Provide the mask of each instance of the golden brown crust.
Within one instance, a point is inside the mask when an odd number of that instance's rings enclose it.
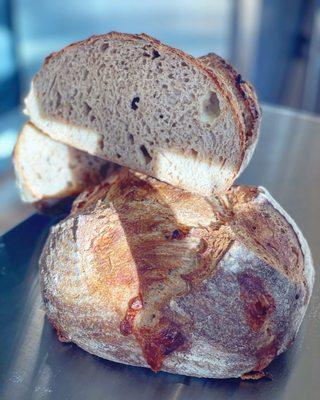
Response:
[[[240,376],[247,372],[265,368],[275,356],[287,348],[296,334],[310,297],[311,284],[305,287],[305,276],[312,273],[312,265],[303,264],[301,269],[289,256],[284,260],[291,265],[285,269],[270,262],[282,263],[284,255],[282,247],[290,241],[300,249],[300,243],[289,222],[274,209],[267,208],[268,200],[260,189],[239,187],[229,194],[226,203],[230,211],[227,218],[220,220],[220,213],[205,199],[140,174],[124,170],[104,184],[81,195],[75,202],[71,216],[53,228],[41,259],[41,285],[48,316],[65,340],[73,341],[90,352],[109,359],[134,365],[149,366],[153,369],[199,376],[222,377]],[[249,233],[263,244],[258,250],[251,242],[246,241],[241,229],[246,229],[249,219],[246,210],[268,228]],[[277,253],[270,252],[264,247],[264,239],[272,240]],[[277,233],[279,217],[282,225],[284,240],[279,240]],[[275,230],[275,236],[266,237],[265,231]],[[274,224],[267,222],[266,209]]]
[[[288,230],[286,225],[283,221],[283,216],[267,201],[263,198],[259,201],[260,191],[256,188],[241,186],[234,186],[228,192],[229,205],[232,212],[232,219],[229,223],[238,238],[261,258],[285,275],[292,281],[301,283],[301,276],[305,278],[304,270],[304,257],[300,243],[296,233],[293,229]],[[305,284],[305,279],[302,283]]]
[[[241,379],[244,380],[254,380],[267,379],[271,380],[272,378],[272,376],[268,373],[264,371],[254,371],[247,373],[241,376]]]

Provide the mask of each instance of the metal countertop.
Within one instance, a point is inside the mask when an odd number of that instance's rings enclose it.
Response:
[[[35,215],[0,238],[0,398],[4,400],[35,399],[95,399],[129,400],[169,399],[173,400],[230,399],[319,400],[320,361],[320,280],[317,272],[314,292],[306,317],[295,342],[289,351],[277,358],[268,369],[274,379],[251,382],[237,379],[219,380],[191,378],[163,373],[153,374],[150,370],[121,365],[92,356],[72,344],[61,344],[43,314],[38,281],[38,258],[49,227],[54,221],[47,217]],[[301,228],[310,244],[316,268],[319,264],[320,256],[319,238],[320,234],[320,118],[283,109],[264,106],[261,138],[251,163],[238,181],[242,183],[265,186],[296,221]]]

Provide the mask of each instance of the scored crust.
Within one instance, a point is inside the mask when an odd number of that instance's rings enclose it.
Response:
[[[204,198],[178,189],[149,177],[124,170],[101,185],[79,196],[74,205],[71,215],[53,228],[41,257],[41,286],[48,317],[62,340],[74,342],[89,352],[113,361],[181,374],[216,378],[237,377],[252,370],[261,370],[292,343],[303,317],[311,295],[314,273],[309,249],[296,225],[286,218],[269,194],[260,188],[237,187],[230,191],[225,202],[225,215]]]

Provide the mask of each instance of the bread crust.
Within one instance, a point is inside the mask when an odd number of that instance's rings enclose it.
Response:
[[[252,370],[259,371],[266,367],[275,356],[287,349],[292,342],[300,325],[311,295],[314,273],[309,249],[296,225],[288,221],[269,194],[260,188],[239,187],[231,189],[224,200],[224,212],[204,199],[143,175],[124,170],[98,187],[80,195],[74,204],[71,215],[52,229],[40,260],[40,282],[47,314],[62,341],[72,341],[91,353],[117,362],[187,375],[217,378],[238,377]],[[253,221],[257,221],[258,226],[253,227]],[[251,240],[246,240],[249,231]]]

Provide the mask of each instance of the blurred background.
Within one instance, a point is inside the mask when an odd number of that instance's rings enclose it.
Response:
[[[24,119],[20,111],[22,100],[28,90],[32,76],[37,71],[46,55],[65,46],[71,42],[80,40],[94,34],[104,33],[113,30],[136,33],[146,32],[175,47],[181,48],[196,57],[213,51],[231,61],[247,80],[252,81],[262,102],[281,107],[289,107],[311,113],[320,113],[320,0],[116,0],[92,0],[88,1],[70,0],[0,0],[0,202],[12,205],[0,218],[0,234],[32,211],[29,206],[21,207],[14,185],[10,156],[20,127]]]

